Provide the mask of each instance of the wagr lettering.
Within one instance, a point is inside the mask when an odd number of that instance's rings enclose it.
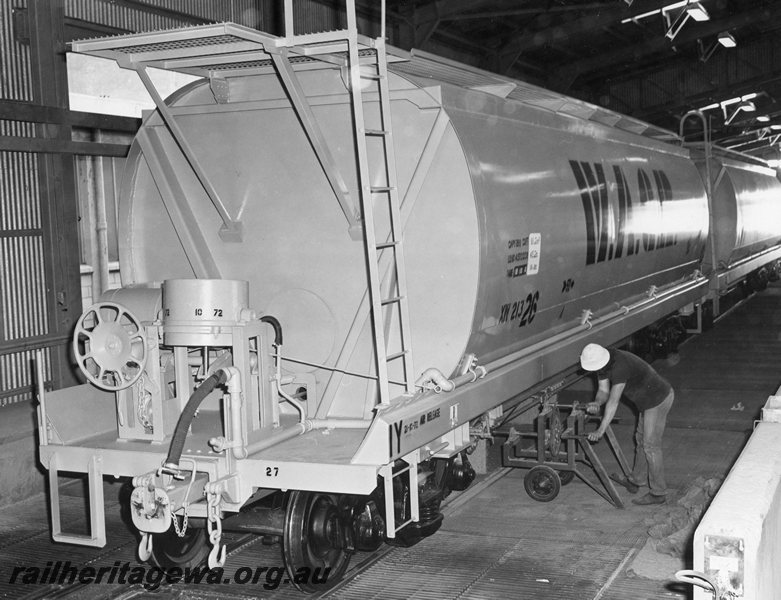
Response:
[[[419,421],[420,425],[423,425],[432,421],[440,417],[441,411],[439,407],[435,409],[421,415]]]
[[[389,426],[389,451],[391,455],[401,452],[401,441],[402,435],[407,436],[415,431],[420,427],[441,417],[441,408],[436,408],[422,414],[416,419],[406,423],[402,419]]]
[[[401,420],[393,424],[393,430],[395,431],[396,447],[396,452],[400,452],[400,442],[403,429],[403,420]],[[391,446],[391,454],[393,454],[393,449]]]
[[[585,216],[586,230],[586,264],[590,265],[640,253],[653,251],[677,244],[678,240],[675,233],[665,232],[664,219],[665,203],[673,199],[673,190],[669,179],[663,170],[653,169],[650,174],[643,169],[637,169],[637,196],[633,197],[626,175],[620,166],[612,165],[613,185],[609,185],[604,164],[570,160],[570,165],[579,189]],[[616,190],[616,194],[610,194],[608,190]]]

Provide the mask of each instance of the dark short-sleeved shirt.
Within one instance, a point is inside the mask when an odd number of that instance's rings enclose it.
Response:
[[[672,390],[672,386],[662,377],[646,362],[632,353],[616,349],[610,351],[611,359],[607,366],[598,372],[598,379],[609,379],[611,385],[625,383],[623,394],[637,406],[638,410],[643,411],[659,405],[665,400]]]

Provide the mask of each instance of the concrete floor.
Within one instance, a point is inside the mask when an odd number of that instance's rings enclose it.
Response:
[[[566,486],[555,500],[544,504],[530,500],[523,488],[524,469],[507,469],[491,475],[491,484],[452,502],[441,531],[411,548],[388,550],[378,562],[360,554],[353,558],[359,574],[330,593],[331,598],[497,598],[626,600],[692,597],[689,588],[673,581],[674,571],[689,566],[690,550],[674,557],[656,552],[647,529],[667,508],[632,506],[627,493],[619,488],[628,508],[617,510],[578,479]],[[724,476],[744,445],[762,405],[781,383],[781,287],[772,287],[735,310],[712,329],[683,344],[677,361],[657,361],[654,365],[676,388],[676,402],[670,414],[664,445],[671,504],[699,477]],[[46,502],[42,495],[0,510],[0,597],[5,598],[240,598],[304,598],[290,583],[246,585],[172,585],[150,592],[140,586],[90,585],[65,588],[9,581],[15,565],[46,567],[47,561],[67,561],[100,567],[135,562],[136,541],[121,520],[117,497],[120,486],[107,484],[108,546],[99,550],[50,543]],[[281,566],[280,548],[263,546],[256,537],[233,552],[226,569],[226,575],[241,567]],[[622,406],[614,430],[631,461],[634,413]],[[84,520],[82,499],[77,485],[62,500],[64,521],[74,523]],[[618,469],[604,442],[596,447],[609,472]],[[562,402],[590,396],[586,385],[562,394]]]

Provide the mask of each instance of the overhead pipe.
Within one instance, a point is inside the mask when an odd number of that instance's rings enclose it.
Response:
[[[98,284],[101,294],[107,290],[110,286],[108,241],[107,204],[103,157],[96,157],[94,169],[95,179],[95,208],[97,243],[97,258]],[[102,142],[102,137],[98,130],[96,142]]]

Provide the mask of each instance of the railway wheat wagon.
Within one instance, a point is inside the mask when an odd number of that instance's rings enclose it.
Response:
[[[163,565],[224,564],[223,530],[236,525],[279,540],[291,579],[302,569],[329,568],[331,584],[342,576],[354,551],[374,549],[387,540],[410,545],[439,528],[444,494],[468,486],[474,475],[464,452],[473,444],[472,424],[498,412],[504,401],[530,392],[573,366],[585,342],[613,343],[707,295],[708,277],[700,271],[710,226],[705,186],[687,151],[668,142],[669,133],[581,102],[421,54],[388,49],[382,40],[356,35],[354,21],[343,31],[276,38],[232,23],[75,42],[72,50],[107,57],[137,71],[156,97],[146,69],[162,67],[203,77],[177,93],[145,119],[131,149],[121,191],[120,224],[123,288],[109,291],[80,318],[74,337],[74,355],[88,383],[40,395],[40,459],[50,472],[55,540],[105,545],[101,477],[133,477],[130,511],[141,536],[139,555]],[[60,528],[56,479],[59,471],[90,474],[91,535],[75,537]]]
[[[774,171],[765,162],[715,147],[709,156],[700,148],[693,148],[693,157],[704,181],[710,181],[709,197],[710,201],[711,231],[703,259],[702,271],[710,275],[710,296],[714,305],[714,313],[719,314],[719,297],[740,282],[744,282],[750,289],[758,290],[766,288],[769,277],[778,277],[779,243],[779,182]]]

